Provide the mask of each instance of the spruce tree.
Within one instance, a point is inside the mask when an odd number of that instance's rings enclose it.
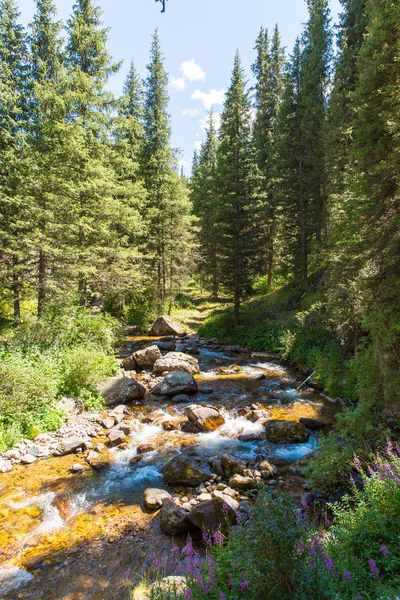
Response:
[[[187,255],[189,247],[180,237],[183,228],[187,226],[187,215],[190,207],[187,195],[183,192],[181,180],[177,186],[175,166],[175,156],[170,144],[171,129],[168,108],[169,97],[168,90],[168,77],[163,64],[163,57],[157,30],[153,37],[147,77],[145,81],[144,124],[144,138],[141,165],[147,193],[146,205],[144,215],[148,227],[144,247],[150,268],[150,276],[155,289],[158,310],[162,311],[173,287],[171,283],[171,254],[181,244],[182,257]],[[173,221],[172,209],[177,211],[176,219],[180,217],[180,222]]]
[[[26,134],[29,112],[29,105],[28,101],[30,84],[26,38],[23,28],[18,22],[19,14],[14,0],[0,0],[0,182],[0,212],[2,217],[0,227],[1,274],[3,288],[11,291],[15,323],[20,321],[21,315],[21,293],[29,255],[29,241],[32,228],[31,205],[25,190],[25,178],[27,169]]]
[[[78,291],[83,301],[88,293],[91,281],[95,281],[102,268],[112,260],[112,249],[118,243],[114,228],[110,226],[118,216],[119,205],[115,198],[115,173],[112,162],[110,132],[113,128],[114,114],[116,103],[114,96],[105,89],[110,75],[118,70],[119,65],[112,62],[107,50],[107,29],[103,28],[100,9],[90,0],[78,0],[74,6],[72,16],[68,22],[67,64],[69,69],[71,80],[70,84],[69,119],[74,125],[75,137],[74,161],[71,165],[71,177],[74,182],[71,203],[71,216],[74,230],[72,246],[76,249],[74,262],[78,283]]]
[[[50,291],[54,291],[58,260],[65,250],[59,230],[62,226],[62,214],[61,205],[65,196],[62,153],[65,140],[63,134],[65,130],[66,108],[63,100],[65,89],[65,71],[63,66],[62,45],[63,41],[60,36],[62,26],[60,22],[55,20],[56,10],[52,0],[37,0],[37,12],[31,25],[30,43],[33,95],[29,139],[33,160],[31,177],[33,182],[31,192],[34,200],[36,221],[34,250],[37,250],[37,282],[38,314],[42,312],[47,297]]]
[[[217,211],[217,188],[216,184],[218,139],[213,112],[210,110],[208,126],[206,130],[206,138],[202,146],[197,164],[197,152],[194,159],[192,182],[192,197],[194,212],[199,219],[199,235],[201,259],[199,263],[200,272],[211,279],[211,289],[213,297],[218,297],[220,276],[218,260],[218,238],[216,225]]]
[[[219,239],[220,268],[223,280],[228,290],[233,294],[235,323],[239,323],[241,300],[250,290],[255,277],[259,273],[260,243],[262,236],[262,215],[260,198],[255,170],[255,159],[251,131],[251,104],[238,52],[235,57],[231,83],[227,93],[222,116],[218,154],[218,201],[217,228]]]

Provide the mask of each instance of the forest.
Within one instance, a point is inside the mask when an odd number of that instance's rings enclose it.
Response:
[[[223,348],[237,346],[253,352],[269,352],[311,379],[316,390],[340,402],[340,410],[304,468],[305,488],[333,502],[345,498],[322,517],[314,507],[300,517],[294,498],[263,489],[259,492],[248,534],[243,528],[223,543],[215,541],[211,562],[202,562],[190,542],[183,549],[191,587],[168,590],[160,584],[142,599],[230,600],[237,599],[393,599],[400,586],[399,558],[400,464],[398,446],[400,423],[400,4],[392,0],[343,0],[339,24],[332,23],[328,0],[307,0],[308,20],[291,50],[283,48],[279,28],[261,28],[255,40],[251,82],[237,51],[220,121],[210,109],[202,147],[194,153],[190,177],[179,169],[179,150],[171,145],[170,91],[160,36],[156,29],[151,42],[146,77],[141,79],[133,60],[120,97],[109,90],[108,81],[121,67],[108,52],[108,33],[95,0],[77,0],[66,25],[58,19],[54,0],[36,0],[36,14],[28,29],[22,27],[16,0],[0,1],[0,450],[0,472],[7,473],[5,454],[25,441],[61,429],[68,416],[64,398],[75,398],[85,411],[98,414],[107,406],[97,384],[118,373],[115,349],[121,347],[128,330],[145,336],[159,315],[188,318],[202,311],[195,333],[202,340],[216,340]],[[324,529],[328,516],[335,521],[330,536]],[[245,575],[231,570],[237,562]],[[109,592],[104,598],[126,598]]]

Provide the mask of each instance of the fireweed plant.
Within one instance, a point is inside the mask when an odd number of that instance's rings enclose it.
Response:
[[[176,545],[170,558],[161,563],[153,555],[152,567],[158,574],[161,569],[184,577],[186,582],[183,589],[168,592],[159,582],[151,587],[150,600],[268,600],[398,600],[400,596],[400,448],[389,441],[385,453],[377,457],[372,465],[365,468],[356,456],[354,460],[355,475],[352,479],[352,492],[331,506],[332,519],[319,519],[318,525],[309,507],[303,502],[300,508],[291,495],[260,489],[251,522],[244,527],[232,528],[226,539],[221,533],[203,533],[203,541],[206,551],[200,555],[189,540],[182,551]]]

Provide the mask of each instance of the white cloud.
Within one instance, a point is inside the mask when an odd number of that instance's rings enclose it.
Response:
[[[205,71],[198,65],[196,63],[194,59],[190,59],[192,60],[185,61],[181,63],[180,70],[183,78],[191,82],[198,81],[204,81],[206,77]]]
[[[174,90],[178,91],[182,91],[187,87],[185,79],[182,77],[178,78],[173,78],[171,82],[171,85]]]
[[[212,88],[208,94],[197,89],[191,97],[193,99],[202,101],[205,108],[210,109],[214,105],[219,105],[223,104],[225,95],[225,91],[223,90],[218,91]]]
[[[201,112],[199,108],[194,108],[192,109],[184,109],[182,112],[182,116],[185,117],[194,117],[198,116]]]
[[[194,145],[196,150],[199,151],[200,151],[202,146],[202,141],[200,140],[196,140],[198,141],[195,141]]]

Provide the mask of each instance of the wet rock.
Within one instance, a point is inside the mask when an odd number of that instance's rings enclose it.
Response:
[[[111,459],[109,454],[106,449],[105,449],[100,452],[94,450],[90,450],[85,457],[86,462],[95,470],[101,470],[106,468],[110,465]]]
[[[114,426],[116,421],[115,420],[113,417],[108,417],[104,419],[102,419],[101,423],[105,429],[112,429]]]
[[[176,345],[174,341],[157,341],[153,343],[155,344],[153,345],[157,345],[160,350],[163,351],[168,352],[175,351],[176,347]]]
[[[175,318],[170,316],[162,315],[156,319],[152,326],[152,333],[157,336],[175,335],[179,336],[184,334],[184,328],[182,324]]]
[[[161,382],[157,384],[153,390],[153,394],[168,396],[174,396],[182,394],[193,394],[197,393],[197,384],[193,376],[186,372],[171,372]]]
[[[186,511],[175,503],[170,498],[165,498],[162,503],[160,518],[160,525],[162,530],[169,535],[178,535],[187,533],[191,527],[191,522]]]
[[[325,423],[317,419],[305,417],[299,418],[299,422],[305,426],[306,427],[313,430],[325,427]]]
[[[85,470],[84,466],[78,463],[74,464],[73,464],[70,469],[71,473],[78,474],[79,474],[85,471]]]
[[[178,371],[186,372],[193,375],[199,372],[199,365],[197,359],[187,354],[179,352],[170,352],[163,357],[157,360],[154,364],[154,371],[157,373],[171,372]]]
[[[78,449],[83,447],[85,441],[81,438],[76,436],[71,436],[73,437],[65,438],[58,444],[54,453],[60,456],[66,455],[77,451]]]
[[[253,410],[246,415],[246,419],[254,423],[262,419],[267,419],[271,416],[269,412],[261,410]]]
[[[133,355],[136,362],[141,368],[148,369],[152,369],[156,361],[162,357],[159,347],[157,345],[153,345],[136,352]]]
[[[53,505],[57,509],[61,518],[65,520],[70,516],[73,509],[73,502],[71,497],[65,496],[57,497],[53,500]]]
[[[267,460],[262,460],[259,464],[259,470],[262,474],[263,470],[268,472],[270,476],[275,475],[278,473],[278,468]]]
[[[21,459],[22,464],[23,464],[27,465],[36,462],[37,458],[37,457],[31,454],[25,454]]]
[[[264,439],[265,435],[262,431],[258,433],[254,433],[242,434],[238,435],[237,439],[243,442],[247,442],[260,441]]]
[[[229,524],[234,525],[236,524],[236,513],[222,498],[215,497],[210,500],[200,503],[192,508],[188,516],[190,521],[197,527],[203,531],[207,531],[214,532],[219,530],[226,534]]]
[[[134,429],[133,425],[129,424],[130,423],[121,422],[118,426],[119,428],[126,436],[130,434]]]
[[[161,424],[164,431],[174,431],[179,430],[179,424],[178,422],[168,421],[163,421]]]
[[[183,433],[193,434],[197,434],[201,431],[200,430],[196,423],[188,420],[188,421],[182,423],[180,428]]]
[[[190,421],[194,422],[201,431],[213,431],[222,426],[225,422],[224,418],[215,407],[210,406],[192,405],[185,410],[186,415]]]
[[[301,443],[305,442],[309,439],[310,433],[304,425],[296,421],[276,420],[269,420],[265,425],[266,436],[269,441],[276,443]]]
[[[135,400],[139,400],[144,397],[147,389],[134,379],[125,377],[112,377],[105,383],[97,387],[100,393],[105,398],[107,405],[120,404],[124,402],[130,402]]]
[[[121,365],[124,371],[131,371],[135,370],[137,366],[136,363],[136,362],[133,356],[130,356],[126,358],[121,360]]]
[[[125,442],[126,436],[124,432],[117,427],[116,427],[109,432],[107,438],[108,436],[110,446],[117,446]]]
[[[206,386],[201,386],[198,391],[203,394],[208,395],[212,394],[214,392],[214,388]]]
[[[146,506],[149,510],[157,510],[161,508],[163,503],[163,499],[171,499],[171,495],[167,491],[155,488],[147,488],[144,492],[144,502]]]
[[[206,460],[197,456],[193,456],[182,453],[169,461],[164,468],[163,472],[164,480],[171,485],[196,486],[208,480],[212,473]]]
[[[247,490],[254,489],[258,487],[257,481],[249,476],[244,476],[237,474],[229,479],[229,486],[234,489]]]
[[[221,459],[217,457],[214,457],[209,460],[209,463],[213,471],[219,476],[224,476],[224,470],[221,464]]]
[[[141,444],[137,446],[137,454],[142,455],[140,454],[145,454],[151,452],[155,450],[155,446],[151,444]]]
[[[178,394],[172,398],[173,402],[179,403],[183,403],[190,402],[191,400],[191,398],[186,394]]]
[[[230,454],[226,454],[221,457],[220,461],[223,468],[226,476],[230,477],[236,474],[242,474],[244,470],[245,470],[247,466],[245,462],[241,460]]]

